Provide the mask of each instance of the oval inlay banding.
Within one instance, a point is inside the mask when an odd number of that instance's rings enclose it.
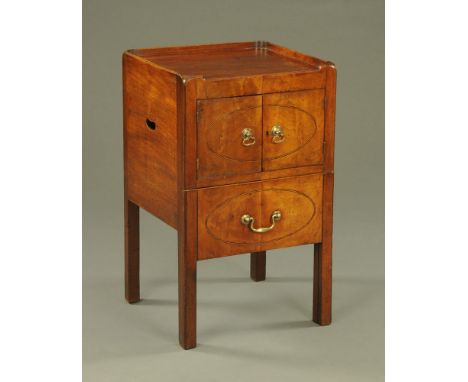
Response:
[[[297,107],[292,106],[272,105],[264,105],[264,115],[268,116],[267,120],[277,125],[280,125],[283,131],[284,137],[283,141],[270,150],[266,150],[264,159],[269,160],[275,159],[289,155],[300,150],[311,141],[317,132],[317,124],[314,116],[303,110]],[[268,143],[271,141],[271,132],[273,126],[264,126],[269,129]]]
[[[316,207],[314,201],[308,196],[296,190],[290,189],[278,189],[272,188],[265,190],[256,190],[238,195],[225,201],[212,209],[206,218],[205,223],[208,233],[217,240],[233,244],[244,244],[265,243],[279,240],[298,232],[308,225],[313,219],[316,213]],[[241,222],[241,216],[247,213],[253,216],[258,226],[271,226],[271,213],[276,210],[281,211],[281,218],[272,230],[264,233],[257,233],[253,232]]]

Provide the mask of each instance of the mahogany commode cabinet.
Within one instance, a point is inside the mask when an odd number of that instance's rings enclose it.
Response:
[[[196,277],[197,261],[239,254],[251,253],[251,278],[255,281],[265,280],[266,250],[314,243],[313,320],[321,325],[331,324],[331,277],[335,99],[336,73],[334,64],[267,42],[236,43],[129,50],[123,54],[125,231],[125,295],[128,303],[140,301],[139,272],[139,207],[144,209],[178,230],[179,340],[182,347],[188,349],[196,347]]]

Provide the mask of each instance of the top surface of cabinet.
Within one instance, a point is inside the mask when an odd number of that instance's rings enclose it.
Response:
[[[137,49],[130,52],[170,71],[178,74],[184,78],[202,77],[207,79],[220,78],[231,78],[264,74],[317,72],[325,62],[270,43],[263,42],[254,42],[218,44],[178,47]]]

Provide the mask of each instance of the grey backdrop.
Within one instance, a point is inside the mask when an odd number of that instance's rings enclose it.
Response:
[[[376,381],[383,380],[384,348],[384,2],[380,0],[341,0],[301,1],[295,0],[177,1],[84,0],[83,7],[83,337],[84,381],[285,381]],[[322,328],[311,322],[312,274],[312,246],[272,251],[267,258],[267,282],[254,283],[249,280],[249,256],[245,255],[199,262],[198,348],[184,352],[178,345],[177,322],[177,261],[176,232],[144,211],[141,215],[142,302],[132,306],[125,304],[123,294],[123,195],[121,53],[130,48],[248,40],[267,40],[335,62],[338,68],[334,242],[333,325]]]

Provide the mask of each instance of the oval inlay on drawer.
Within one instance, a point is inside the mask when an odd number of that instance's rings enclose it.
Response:
[[[259,129],[257,116],[261,114],[261,106],[256,107],[247,107],[223,114],[211,121],[207,129],[206,143],[209,150],[214,153],[222,157],[242,162],[247,161],[258,161],[258,157],[256,149],[241,145],[241,132],[246,128],[250,129],[257,135],[261,135]],[[261,137],[258,136],[254,138],[258,140],[257,145],[261,145]]]
[[[303,110],[297,107],[292,106],[272,105],[264,105],[263,113],[268,116],[268,121],[276,125],[280,125],[284,134],[284,141],[274,146],[274,150],[265,153],[264,159],[270,160],[286,156],[298,151],[310,142],[317,132],[317,124],[314,116]],[[269,136],[265,139],[272,140],[271,132],[273,126],[268,126],[269,130]]]
[[[290,189],[278,189],[273,188],[265,190],[258,190],[238,195],[227,200],[212,209],[206,218],[205,223],[208,232],[212,237],[226,243],[239,244],[265,243],[281,239],[299,232],[311,222],[315,215],[316,211],[315,203],[310,197],[299,191]],[[270,231],[262,233],[253,232],[246,225],[241,222],[242,215],[249,214],[254,217],[256,226],[270,226],[272,212],[276,210],[281,211],[281,218]]]

